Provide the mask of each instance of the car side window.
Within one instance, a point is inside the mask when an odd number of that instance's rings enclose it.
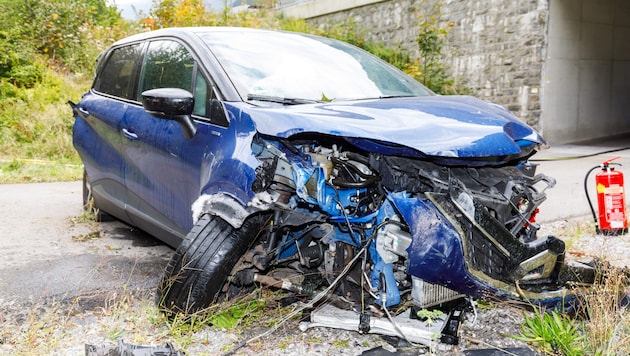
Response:
[[[184,46],[174,41],[167,40],[151,41],[145,56],[140,82],[137,101],[141,101],[141,93],[147,90],[159,88],[178,88],[193,92],[193,74],[195,71],[195,62],[192,56]]]
[[[134,99],[134,87],[135,81],[133,77],[134,69],[136,62],[140,55],[140,45],[136,44],[114,49],[106,60],[107,61],[103,66],[93,88],[97,91],[114,96],[126,99]]]
[[[208,118],[210,117],[210,101],[213,92],[211,86],[200,71],[196,62],[191,54],[184,46],[177,42],[170,40],[157,40],[149,43],[147,51],[144,58],[136,100],[141,101],[142,92],[152,89],[161,88],[180,88],[191,92],[194,96],[195,102],[193,110],[193,114],[197,116]]]
[[[203,117],[209,117],[209,103],[211,92],[207,82],[201,73],[197,72],[195,81],[195,85],[194,98],[195,102],[193,112],[193,114]]]

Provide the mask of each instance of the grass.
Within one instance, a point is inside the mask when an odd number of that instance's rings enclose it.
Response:
[[[61,181],[77,180],[81,178],[82,170],[81,162],[72,145],[71,128],[74,121],[68,100],[77,101],[90,85],[90,80],[80,75],[61,75],[49,67],[44,74],[44,80],[31,88],[17,88],[5,83],[2,88],[11,87],[11,90],[3,90],[0,97],[0,184]]]
[[[590,355],[597,355],[630,354],[630,309],[621,307],[620,303],[624,293],[628,292],[630,287],[630,272],[612,268],[606,275],[603,281],[586,296],[585,311],[587,318],[583,329],[584,333],[584,344]]]
[[[567,316],[556,311],[546,312],[540,310],[536,308],[533,316],[525,316],[525,320],[522,326],[522,334],[514,337],[516,338],[525,341],[535,346],[539,352],[546,354],[553,355],[558,354],[568,356],[575,356],[584,354],[582,346],[580,343],[583,338],[580,334],[577,325]]]
[[[630,285],[630,275],[627,270],[609,267],[604,270],[601,280],[583,296],[582,308],[578,317],[573,318],[555,311],[544,311],[534,307],[533,315],[526,314],[521,334],[513,337],[525,341],[536,348],[542,355],[562,355],[566,356],[589,355],[630,355],[630,309],[622,306],[621,302]]]
[[[79,161],[63,159],[57,161],[43,160],[5,158],[0,160],[0,184],[25,183],[54,182],[80,180],[82,176],[83,166]]]

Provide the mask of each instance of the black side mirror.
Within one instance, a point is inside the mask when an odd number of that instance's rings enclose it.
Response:
[[[194,106],[194,98],[192,94],[185,90],[177,88],[159,88],[145,91],[142,94],[142,101],[144,109],[150,114],[157,118],[177,121],[182,128],[186,137],[190,139],[196,134],[196,127],[194,122],[191,117]]]

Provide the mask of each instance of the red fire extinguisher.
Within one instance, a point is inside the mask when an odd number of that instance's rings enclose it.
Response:
[[[588,202],[592,212],[598,234],[611,235],[625,234],[628,229],[628,223],[626,214],[626,210],[623,173],[614,169],[613,165],[621,166],[621,164],[611,162],[621,157],[614,157],[589,170],[585,179],[584,186]],[[594,211],[586,186],[588,177],[592,171],[599,168],[602,170],[595,175],[598,209],[598,216]]]

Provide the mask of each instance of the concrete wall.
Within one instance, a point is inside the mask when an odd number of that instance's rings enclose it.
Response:
[[[543,90],[544,94],[541,130],[546,137],[552,138],[554,142],[568,142],[592,139],[630,132],[630,116],[629,112],[630,98],[630,0],[551,0],[550,5],[548,56],[545,66]]]
[[[419,7],[414,0],[317,0],[303,2],[281,9],[286,16],[305,18],[310,23],[322,26],[329,24],[336,24],[343,23],[348,19],[352,19],[360,26],[367,31],[370,40],[385,43],[392,46],[400,46],[414,52],[418,52],[415,40],[417,33]]]
[[[473,89],[479,98],[495,102],[507,108],[523,121],[538,128],[541,114],[540,99],[540,89],[546,44],[547,0],[506,1],[502,0],[447,0],[442,2],[443,19],[454,24],[449,33],[447,50],[445,52],[447,64],[455,77],[465,78],[464,83]]]

